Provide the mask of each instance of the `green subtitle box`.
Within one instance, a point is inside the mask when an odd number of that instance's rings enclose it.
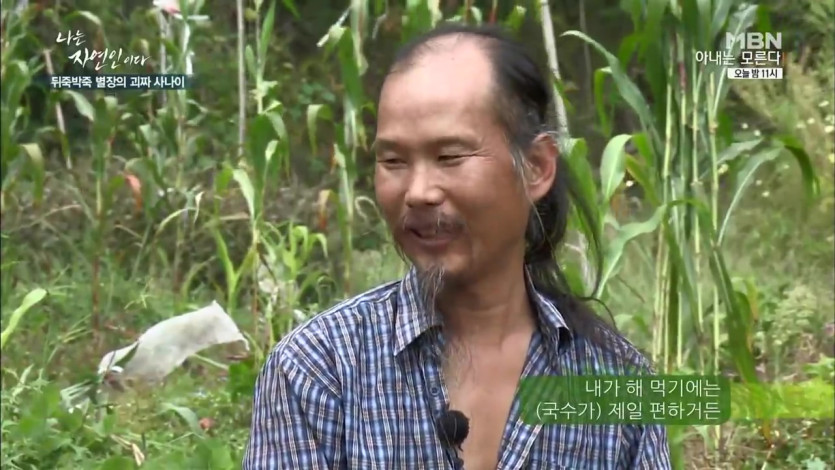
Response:
[[[731,384],[731,420],[794,419],[835,419],[835,384],[821,380],[814,380],[798,383],[772,384],[747,384],[735,383]]]
[[[589,375],[585,376],[543,376],[523,378],[518,391],[520,400],[523,420],[530,424],[607,424],[716,425],[731,420],[804,419],[835,419],[835,385],[821,380],[798,383],[774,384],[753,384],[731,383],[728,378],[721,376],[685,375],[628,376]]]
[[[665,376],[617,376],[590,375],[586,376],[543,376],[523,378],[518,389],[523,421],[530,424],[610,424],[715,425],[728,421],[731,416],[731,388],[728,378],[720,376],[685,375]]]

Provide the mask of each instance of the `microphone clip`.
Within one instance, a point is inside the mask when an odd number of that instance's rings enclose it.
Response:
[[[462,445],[469,433],[469,419],[461,411],[455,410],[447,410],[440,415],[436,421],[436,429],[443,445],[452,451],[452,456],[453,464],[456,469],[463,469],[463,460],[458,454],[462,449]]]

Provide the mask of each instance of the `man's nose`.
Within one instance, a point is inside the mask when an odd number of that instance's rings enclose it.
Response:
[[[427,165],[416,165],[412,170],[408,188],[405,199],[406,205],[410,207],[431,206],[436,206],[442,204],[444,197],[444,193],[440,185],[440,176],[435,174],[434,170]]]

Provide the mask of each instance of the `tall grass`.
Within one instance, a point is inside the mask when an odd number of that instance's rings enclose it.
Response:
[[[644,15],[640,1],[630,5],[635,32],[624,41],[618,57],[604,49],[600,44],[578,31],[564,33],[590,42],[609,64],[598,72],[611,77],[619,100],[639,116],[641,132],[613,137],[603,154],[600,192],[606,204],[628,174],[640,187],[652,217],[640,225],[619,226],[611,212],[602,212],[603,218],[615,228],[616,240],[629,234],[655,231],[657,238],[650,260],[655,264],[656,284],[654,288],[653,329],[657,333],[651,354],[665,370],[719,370],[720,346],[727,347],[738,374],[745,380],[756,381],[750,344],[753,293],[744,286],[735,285],[728,270],[723,249],[724,235],[734,216],[734,210],[758,168],[777,157],[792,156],[802,171],[809,200],[818,194],[818,184],[808,155],[796,141],[784,135],[739,142],[719,121],[727,121],[724,106],[730,84],[722,66],[696,64],[695,51],[715,50],[725,31],[738,32],[750,29],[758,13],[758,6],[724,2],[710,8],[694,2],[667,5],[664,1]],[[638,79],[650,90],[643,95],[635,81],[624,72],[626,63],[641,63],[646,74]],[[609,252],[606,273],[617,270],[616,262],[623,252],[615,248]],[[599,101],[605,92],[605,81],[596,81],[596,93]],[[724,345],[719,334],[723,321],[729,335]],[[628,140],[632,142],[633,152],[623,151]],[[600,117],[604,124],[608,118],[605,112]]]
[[[627,3],[635,31],[623,41],[615,55],[584,34],[574,31],[565,32],[592,45],[605,59],[608,66],[597,71],[595,92],[602,128],[609,129],[606,105],[602,104],[609,80],[614,84],[616,101],[624,104],[637,115],[642,129],[634,134],[614,136],[604,152],[600,173],[600,189],[605,207],[627,174],[640,186],[650,217],[643,222],[634,222],[621,226],[610,211],[601,210],[601,218],[615,235],[606,248],[605,282],[620,269],[624,242],[638,235],[654,233],[655,246],[643,247],[643,255],[654,280],[647,301],[651,301],[652,358],[662,371],[727,373],[730,365],[743,382],[758,382],[753,344],[758,298],[755,284],[736,279],[728,268],[725,234],[735,215],[734,211],[759,168],[772,160],[791,156],[802,171],[808,202],[818,195],[818,184],[809,156],[796,140],[785,135],[739,142],[723,122],[729,122],[725,106],[730,84],[724,66],[696,63],[696,52],[718,50],[725,32],[736,34],[749,30],[765,12],[759,6],[735,2],[655,2],[648,5],[638,1]],[[625,71],[630,64],[640,64],[643,74],[633,79]],[[633,152],[623,150],[628,140],[632,143]],[[640,291],[643,286],[631,286],[633,291]],[[729,51],[736,58],[739,49]],[[717,433],[714,445],[722,438]]]

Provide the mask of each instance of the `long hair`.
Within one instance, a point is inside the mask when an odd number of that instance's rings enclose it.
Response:
[[[552,102],[551,88],[545,74],[523,46],[499,28],[492,26],[470,26],[452,23],[442,25],[404,45],[397,53],[389,73],[407,68],[423,54],[430,53],[440,37],[460,36],[477,40],[483,47],[492,66],[494,91],[494,111],[505,132],[517,173],[524,179],[525,160],[535,139],[544,132],[553,133],[553,128],[549,123],[549,112]],[[606,322],[588,305],[588,301],[603,302],[573,291],[558,261],[558,256],[566,235],[569,217],[573,207],[588,231],[596,268],[595,292],[599,283],[603,264],[598,226],[590,205],[594,201],[585,201],[582,197],[565,156],[560,152],[555,179],[548,193],[532,206],[525,235],[526,242],[525,263],[535,288],[554,302],[570,330],[607,349],[612,349],[614,338],[621,338],[614,327]]]

